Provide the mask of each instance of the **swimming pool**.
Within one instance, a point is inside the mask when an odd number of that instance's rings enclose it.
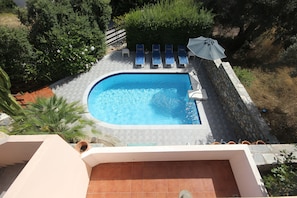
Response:
[[[201,124],[198,110],[195,101],[188,99],[188,90],[192,89],[189,75],[186,73],[172,74],[174,73],[121,73],[119,74],[111,75],[101,80],[94,85],[88,95],[87,102],[88,110],[92,116],[101,121],[112,124],[121,125],[176,125]]]

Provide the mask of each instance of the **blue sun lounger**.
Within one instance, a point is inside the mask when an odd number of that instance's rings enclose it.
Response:
[[[169,44],[166,44],[165,47],[165,67],[172,67],[175,61],[174,59],[173,50],[173,45]]]
[[[153,44],[152,47],[152,66],[155,67],[155,66],[160,67],[162,63],[160,48],[160,45],[158,44]]]
[[[188,59],[186,50],[185,46],[179,45],[178,48],[178,52],[179,66],[184,67],[189,64],[189,60]]]
[[[144,46],[143,44],[136,44],[136,50],[135,63],[135,67],[139,67],[137,66],[143,67],[145,62]]]

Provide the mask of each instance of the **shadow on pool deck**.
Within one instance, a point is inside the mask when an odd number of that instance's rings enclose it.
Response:
[[[227,142],[231,140],[237,142],[239,138],[235,136],[233,125],[235,124],[228,120],[228,119],[217,94],[216,93],[214,88],[208,76],[203,64],[200,64],[201,59],[197,58],[192,58],[195,60],[190,60],[194,62],[194,68],[197,73],[202,87],[207,90],[208,100],[208,101],[203,103],[204,109],[206,115],[212,132],[212,136],[215,141],[221,142]]]
[[[214,141],[227,141],[232,140],[237,141],[237,137],[234,135],[234,131],[232,127],[232,123],[226,119],[226,115],[222,107],[211,83],[205,71],[202,67],[199,67],[198,76],[200,82],[203,88],[206,89],[208,96],[208,100],[202,102],[205,113],[210,126],[208,129],[202,128],[196,125],[188,126],[181,125],[155,126],[130,126],[120,126],[104,124],[97,122],[96,126],[101,132],[115,137],[122,141],[123,145],[134,144],[144,144],[169,145],[202,144],[208,144]],[[151,55],[146,53],[146,62],[143,68],[135,69],[134,66],[135,52],[130,52],[130,57],[123,57],[120,51],[115,51],[107,55],[94,66],[90,71],[74,77],[59,81],[51,86],[54,93],[58,96],[62,96],[70,102],[79,101],[86,106],[85,102],[88,94],[87,89],[100,78],[109,74],[117,72],[170,72],[178,73],[183,72],[188,72],[198,68],[199,60],[198,58],[191,58],[189,67],[183,68],[177,68],[175,63],[172,68],[166,68],[150,69],[151,61]],[[89,114],[88,117],[93,118]]]

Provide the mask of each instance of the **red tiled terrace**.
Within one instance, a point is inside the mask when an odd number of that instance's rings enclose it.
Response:
[[[94,167],[93,167],[87,194],[87,198],[111,198],[115,197],[128,198],[136,198],[140,197],[145,198],[150,197],[159,198],[175,198],[179,197],[179,192],[183,190],[187,190],[191,193],[193,197],[224,197],[239,196],[239,191],[230,165],[228,160],[203,160],[201,161],[183,161],[149,162],[110,163],[100,164]]]

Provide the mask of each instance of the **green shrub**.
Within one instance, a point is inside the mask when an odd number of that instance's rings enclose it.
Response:
[[[100,5],[108,5],[108,1],[104,0],[92,0],[87,3],[83,3],[79,4],[80,1],[76,1],[64,0],[52,2],[41,0],[27,0],[28,14],[28,21],[31,25],[30,40],[34,47],[40,51],[39,56],[38,67],[43,74],[47,76],[51,80],[57,80],[67,76],[74,75],[86,71],[88,71],[97,58],[101,58],[105,53],[105,36],[99,25],[104,29],[107,25],[107,12],[103,17],[102,22],[99,16],[103,14],[98,11]],[[96,22],[99,20],[100,24]],[[111,12],[109,12],[110,17]]]
[[[293,163],[294,160],[296,160],[296,157],[294,157],[293,153],[288,153],[285,151],[281,151],[281,155],[282,159],[278,159],[278,165],[270,170],[270,172],[266,175],[263,178],[265,185],[268,191],[271,196],[288,196],[297,195],[297,170]]]
[[[90,0],[86,1],[74,0],[61,0],[57,1],[39,0],[26,0],[27,8],[18,9],[18,15],[22,23],[29,28],[20,27],[16,28],[0,27],[0,65],[8,74],[12,82],[13,90],[18,91],[26,91],[31,89],[33,85],[36,89],[36,85],[41,86],[48,83],[71,75],[75,75],[89,70],[96,61],[104,56],[106,50],[104,33],[111,16],[111,9],[109,5],[110,0]],[[4,3],[1,1],[0,5]]]
[[[35,51],[34,56],[34,65],[36,69],[36,75],[44,81],[49,82],[61,79],[67,76],[78,74],[82,72],[88,71],[96,60],[102,58],[105,53],[105,37],[104,32],[110,19],[111,11],[109,4],[109,0],[91,0],[87,1],[71,0],[50,1],[44,0],[27,0],[27,9],[19,9],[19,16],[23,24],[30,26],[29,41],[33,46]],[[30,72],[34,72],[31,68]]]
[[[77,0],[71,0],[71,2],[74,12],[79,14],[81,16],[88,16],[88,20],[92,23],[97,23],[97,25],[102,32],[105,32],[110,21],[111,17],[112,10],[110,4],[109,6],[110,0],[89,0],[85,1]]]
[[[72,19],[68,19],[69,21],[66,25],[52,27],[50,31],[46,32],[46,40],[43,40],[44,36],[43,34],[38,34],[36,38],[40,42],[35,43],[40,52],[39,59],[36,63],[42,75],[47,75],[50,80],[58,80],[64,77],[78,74],[89,70],[96,61],[97,58],[101,58],[105,53],[105,37],[103,33],[96,28],[91,29],[86,16],[76,16]]]
[[[249,87],[252,83],[255,78],[251,72],[250,70],[236,66],[234,66],[233,69],[235,73],[243,85]]]
[[[13,0],[1,0],[0,3],[0,13],[7,12],[13,12],[16,7],[16,5]]]
[[[34,52],[32,45],[28,42],[28,34],[29,32],[27,28],[20,27],[16,28],[12,28],[8,27],[0,26],[0,66],[6,71],[10,78],[11,82],[19,82],[21,83],[32,82],[32,80],[36,80],[38,77],[37,73],[38,73],[35,63]]]
[[[111,0],[110,4],[112,8],[112,15],[115,17],[117,17],[129,12],[130,10],[138,8],[143,6],[146,4],[153,4],[158,2],[158,0],[122,0]]]
[[[280,61],[281,61],[286,64],[291,65],[296,65],[297,67],[296,63],[297,57],[297,42],[294,43],[287,48],[286,50],[281,53],[280,57]]]
[[[183,44],[185,45],[190,37],[197,37],[203,35],[208,37],[211,32],[211,28],[213,24],[213,15],[208,11],[202,8],[201,3],[196,3],[192,0],[185,1],[181,0],[165,0],[153,5],[146,5],[141,9],[135,10],[124,16],[124,27],[126,31],[126,37],[128,48],[135,49],[135,44],[142,43],[150,50],[151,43],[159,43],[162,47],[167,43],[174,44],[175,48],[179,44]]]

